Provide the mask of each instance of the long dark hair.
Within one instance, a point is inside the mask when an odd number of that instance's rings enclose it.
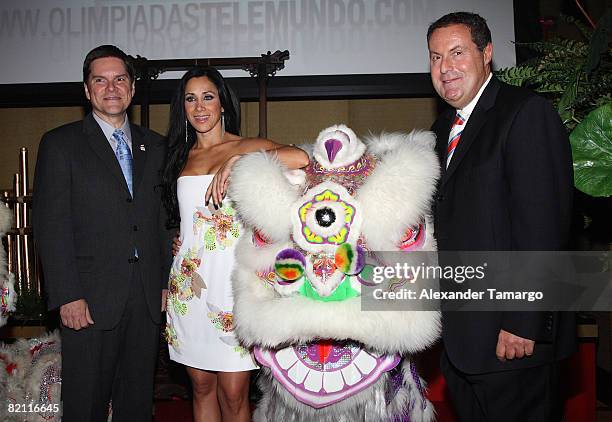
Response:
[[[168,217],[167,224],[168,228],[178,227],[180,219],[176,186],[177,178],[185,167],[189,152],[196,141],[196,135],[195,130],[187,119],[184,106],[185,94],[185,87],[190,79],[200,77],[207,77],[217,88],[223,112],[225,126],[224,131],[239,135],[240,131],[240,105],[238,99],[220,73],[212,67],[195,67],[184,74],[177,87],[171,103],[167,142],[168,150],[165,164],[162,174],[163,191],[162,198]]]

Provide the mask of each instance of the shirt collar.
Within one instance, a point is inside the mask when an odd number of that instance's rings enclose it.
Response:
[[[483,84],[478,92],[474,98],[462,109],[456,110],[463,118],[466,122],[468,120],[476,105],[484,90],[490,81],[492,77],[492,71],[488,77],[484,84]]]
[[[99,125],[103,132],[107,140],[113,144],[116,142],[112,136],[115,129],[112,125],[105,121],[101,118],[94,112],[92,112],[94,118]],[[124,132],[127,139],[128,144],[131,144],[131,132],[129,122],[127,118],[127,113],[124,117],[124,121],[122,125],[119,129],[120,129]]]

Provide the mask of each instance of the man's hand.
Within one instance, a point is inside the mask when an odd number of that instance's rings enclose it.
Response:
[[[531,340],[517,336],[502,329],[499,334],[496,350],[497,359],[503,362],[507,359],[510,360],[516,358],[522,358],[525,356],[530,356],[533,354],[535,342]]]
[[[94,323],[89,311],[87,303],[83,298],[60,306],[60,316],[63,325],[74,330],[78,330],[85,328]]]
[[[161,312],[165,312],[167,307],[167,301],[168,289],[162,289],[161,309]]]

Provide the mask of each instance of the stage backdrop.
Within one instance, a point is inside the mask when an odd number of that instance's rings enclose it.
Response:
[[[487,19],[492,31],[495,48],[494,59],[496,68],[511,66],[515,64],[513,4],[512,0],[280,0],[273,1],[144,0],[1,0],[0,5],[0,56],[3,60],[0,84],[81,81],[80,70],[84,54],[96,45],[107,43],[116,44],[128,53],[153,59],[257,56],[269,50],[290,50],[291,56],[281,76],[416,73],[428,73],[428,59],[425,37],[427,26],[438,17],[448,12],[461,10],[477,12]],[[225,76],[246,76],[242,71],[231,71]],[[166,74],[161,77],[176,78],[177,74]]]

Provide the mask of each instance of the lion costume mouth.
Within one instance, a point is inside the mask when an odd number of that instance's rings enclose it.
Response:
[[[401,359],[398,354],[389,355],[379,354],[364,349],[354,342],[337,342],[326,340],[320,340],[315,342],[291,346],[276,350],[264,349],[256,347],[254,351],[256,359],[263,365],[270,368],[273,376],[287,391],[299,401],[315,408],[322,408],[343,400],[360,392],[376,382],[384,372],[390,371],[398,365]]]

